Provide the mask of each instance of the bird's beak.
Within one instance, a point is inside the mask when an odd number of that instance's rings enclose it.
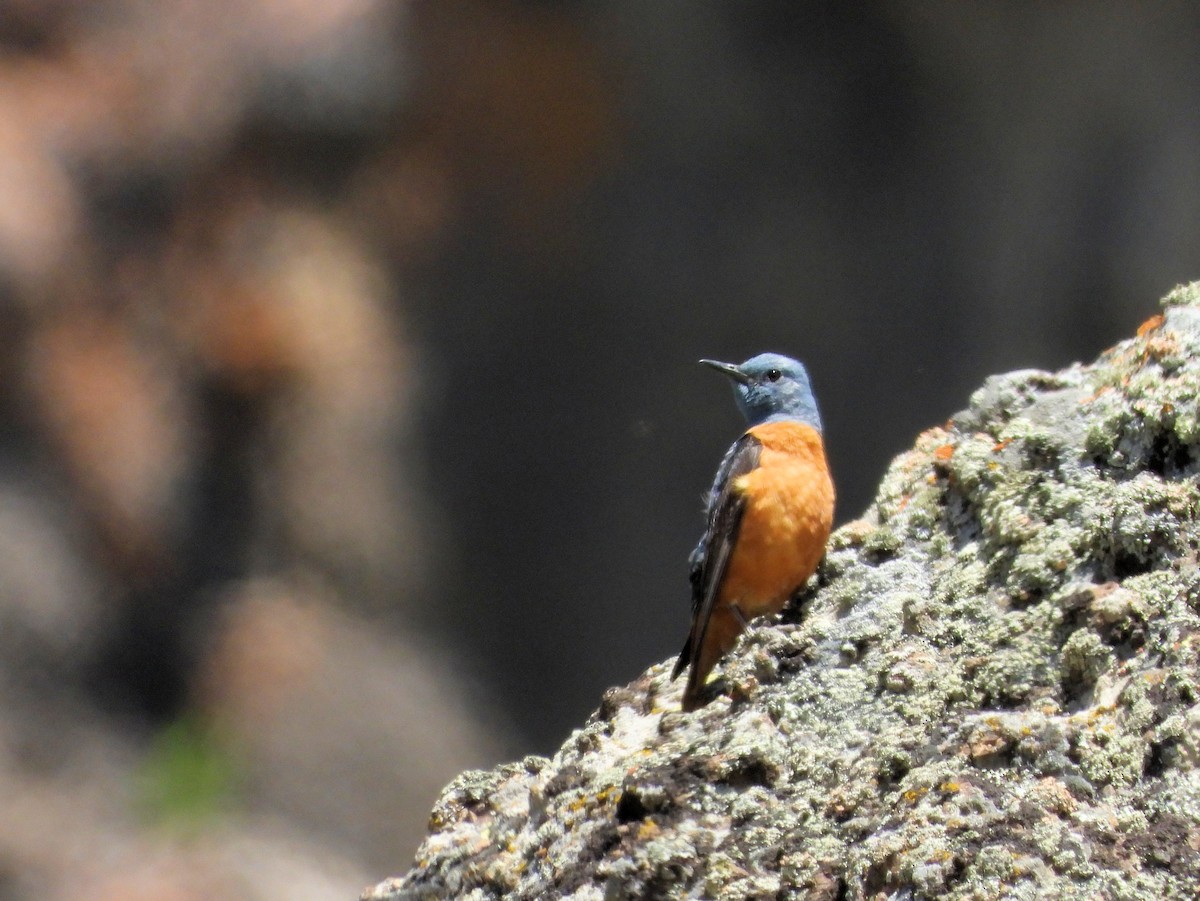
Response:
[[[701,359],[698,363],[708,366],[721,372],[735,381],[741,384],[746,385],[751,383],[752,378],[741,371],[736,365],[707,359]]]

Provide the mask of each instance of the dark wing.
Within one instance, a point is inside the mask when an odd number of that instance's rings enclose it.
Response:
[[[738,529],[746,504],[745,498],[732,489],[737,479],[758,467],[762,444],[753,435],[746,433],[730,448],[720,466],[709,497],[707,529],[699,545],[691,556],[692,622],[688,637],[672,672],[672,679],[676,678],[693,660],[701,647],[727,565],[736,542]]]

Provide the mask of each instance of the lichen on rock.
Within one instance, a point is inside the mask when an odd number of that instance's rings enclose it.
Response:
[[[366,892],[368,899],[622,898],[1200,898],[1200,282],[1168,294],[1162,313],[1090,365],[993,376],[945,426],[928,430],[892,463],[867,514],[834,533],[823,568],[777,623],[758,623],[724,662],[724,692],[694,714],[682,714],[667,663],[656,665],[629,686],[608,691],[599,710],[554,756],[462,775],[442,794],[411,872]]]

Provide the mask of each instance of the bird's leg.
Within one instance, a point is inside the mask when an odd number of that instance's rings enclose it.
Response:
[[[740,626],[743,631],[749,627],[749,622],[737,604],[730,604],[729,607]]]

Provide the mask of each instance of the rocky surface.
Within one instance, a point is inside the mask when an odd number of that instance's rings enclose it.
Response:
[[[891,465],[867,514],[837,531],[815,583],[777,623],[751,629],[724,665],[724,688],[712,704],[684,715],[666,663],[606,695],[598,712],[554,755],[460,775],[438,799],[412,871],[364,893],[366,899],[488,898],[1154,898],[1200,898],[1200,523],[1200,411],[1200,282],[1172,291],[1158,316],[1093,363],[1056,372],[1022,371],[991,378],[947,425],[927,431]]]

